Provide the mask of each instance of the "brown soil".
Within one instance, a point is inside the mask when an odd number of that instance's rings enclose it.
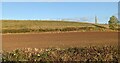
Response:
[[[48,33],[38,34],[40,33],[34,34],[10,34],[2,35],[2,37],[3,43],[2,41],[3,50],[13,50],[17,48],[29,48],[27,47],[34,48],[40,48],[55,47],[80,47],[92,45],[96,45],[96,46],[100,45],[101,46],[106,45],[110,45],[114,46],[112,45],[116,46],[118,43],[118,32],[67,32],[65,33]]]

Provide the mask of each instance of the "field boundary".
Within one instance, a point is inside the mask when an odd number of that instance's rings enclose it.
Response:
[[[33,32],[21,33],[2,33],[2,35],[10,35],[23,34],[48,34],[61,33],[66,33],[79,32],[85,32],[83,31],[67,31],[61,32],[55,31],[57,32],[53,31],[55,32]],[[87,32],[92,32],[90,33],[99,32],[120,32],[120,31],[84,31]]]

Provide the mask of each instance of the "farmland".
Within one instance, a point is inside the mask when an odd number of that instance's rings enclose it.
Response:
[[[13,50],[17,48],[40,48],[55,47],[75,47],[79,46],[77,47],[81,46],[100,45],[100,46],[102,45],[106,45],[117,46],[118,44],[118,33],[116,32],[67,32],[65,33],[49,33],[33,34],[11,34],[3,35],[3,49],[8,50]]]
[[[57,21],[53,20],[2,20],[3,29],[9,29],[7,28],[14,29],[27,28],[35,29],[42,28],[42,29],[47,28],[58,28],[71,27],[78,27],[89,26],[93,26],[93,25],[89,23],[79,22],[75,22],[63,21],[59,21],[55,20]]]
[[[77,62],[79,61],[84,62],[88,62],[90,61],[95,62],[95,61],[99,63],[100,62],[105,62],[111,63],[111,62],[115,63],[118,62],[118,42],[118,33],[116,32],[65,32],[63,33],[48,33],[24,34],[7,34],[3,35],[3,40],[2,47],[4,51],[3,52],[3,61],[16,61],[14,62],[21,61],[28,61],[30,63],[37,63],[37,61],[46,62],[50,62],[52,61],[54,63],[62,61],[62,62],[73,61]]]
[[[114,30],[112,30],[108,29],[108,25],[97,24],[78,22],[59,21],[46,21],[28,20],[3,20],[2,23],[2,41],[3,57],[3,61],[110,61],[117,62],[118,60],[118,37],[119,32],[117,32]],[[88,56],[90,57],[87,57]]]
[[[102,27],[98,26],[97,26],[91,23],[80,22],[76,22],[62,21],[56,21],[52,20],[54,21],[46,20],[2,20],[2,33],[32,33],[47,32],[54,32],[58,31],[56,32],[67,31],[81,31],[79,32],[88,31],[113,31],[107,28],[108,26],[109,25],[100,26]]]

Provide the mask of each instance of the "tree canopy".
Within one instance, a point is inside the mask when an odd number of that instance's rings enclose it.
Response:
[[[108,21],[109,23],[109,28],[112,29],[116,29],[117,28],[119,23],[118,19],[114,16],[110,17],[110,20]]]

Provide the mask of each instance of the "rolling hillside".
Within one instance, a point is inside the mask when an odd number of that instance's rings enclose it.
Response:
[[[46,21],[40,20],[42,21],[38,20],[40,21],[36,20],[3,20],[2,23],[3,29],[11,29],[9,28],[13,29],[26,28],[32,28],[30,29],[34,28],[38,28],[36,29],[40,28],[44,29],[45,28],[58,28],[71,27],[80,27],[91,26],[89,27],[94,26],[92,24],[88,23],[79,22],[75,22],[61,21]]]
[[[51,31],[80,31],[83,30],[81,31],[86,30],[92,30],[96,28],[97,27],[102,28],[91,23],[77,22],[62,21],[57,21],[43,20],[2,20],[2,32],[5,33],[15,33],[19,32],[17,33],[26,32],[44,32],[48,31],[46,32]]]

